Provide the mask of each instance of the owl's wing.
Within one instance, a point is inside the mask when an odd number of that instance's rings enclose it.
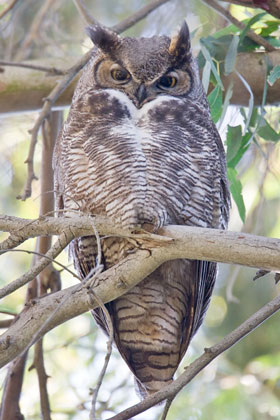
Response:
[[[196,300],[195,307],[196,305],[193,327],[192,332],[192,336],[196,333],[201,324],[203,320],[210,302],[211,297],[216,278],[217,272],[217,264],[212,262],[206,261],[196,261],[197,271],[197,285]]]
[[[221,169],[220,180],[220,208],[222,217],[221,228],[223,229],[227,229],[229,218],[229,214],[231,206],[231,200],[230,193],[227,176],[226,159],[225,153],[221,138],[218,131],[216,126],[212,120],[212,131],[213,137],[218,149],[220,158],[220,165]]]

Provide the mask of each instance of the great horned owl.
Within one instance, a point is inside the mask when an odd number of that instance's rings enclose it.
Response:
[[[95,26],[88,29],[88,33],[95,46],[91,59],[84,70],[74,95],[69,115],[56,146],[54,161],[57,197],[57,207],[69,213],[73,208],[89,214],[106,215],[124,228],[143,226],[155,232],[162,226],[172,224],[224,229],[227,225],[230,202],[223,146],[215,126],[211,120],[208,103],[200,81],[197,65],[191,53],[189,30],[185,22],[175,37],[157,36],[150,38],[123,38],[103,27]],[[191,340],[201,323],[209,303],[217,272],[217,264],[212,262],[181,259],[164,263],[132,290],[107,305],[114,327],[114,340],[122,356],[133,373],[142,396],[156,392],[170,382]],[[94,236],[78,238],[70,244],[74,265],[81,277],[85,277],[96,264],[96,241]],[[104,238],[102,246],[105,270],[121,260],[131,249],[131,243],[122,238]],[[94,316],[100,326],[107,330],[102,310],[94,310]]]

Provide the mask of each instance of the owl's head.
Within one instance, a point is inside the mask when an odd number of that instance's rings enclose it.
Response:
[[[156,36],[149,38],[138,38],[122,37],[104,27],[96,26],[87,28],[87,32],[97,49],[87,69],[90,73],[91,82],[96,89],[115,89],[121,91],[127,95],[137,108],[163,94],[175,97],[197,96],[196,89],[201,90],[197,67],[191,53],[190,37],[188,25],[184,22],[178,34],[171,38],[164,36]]]

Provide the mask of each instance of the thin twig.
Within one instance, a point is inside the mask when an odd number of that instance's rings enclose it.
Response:
[[[235,4],[240,6],[252,8],[260,8],[260,7],[265,10],[270,14],[278,19],[280,18],[280,15],[279,0],[269,1],[264,1],[244,0],[224,0],[224,1]]]
[[[29,64],[17,62],[7,61],[0,61],[0,66],[8,66],[24,68],[41,71],[44,72],[49,73],[47,74],[51,76],[54,75],[65,75],[66,73],[66,71],[64,70],[58,69],[55,67],[51,67],[36,65]]]
[[[6,320],[1,320],[0,323],[0,329],[2,329],[9,328],[11,325],[13,321],[13,319],[8,319]]]
[[[14,8],[16,4],[19,0],[12,0],[10,4],[10,5],[7,6],[0,14],[0,19],[1,19],[7,14]]]
[[[55,317],[58,311],[60,311],[65,304],[69,299],[74,294],[83,287],[86,287],[87,290],[90,290],[86,286],[85,281],[90,282],[88,281],[94,282],[94,280],[100,273],[104,268],[101,266],[95,269],[94,275],[88,276],[84,279],[79,278],[82,284],[75,285],[73,288],[69,288],[66,292],[54,311],[52,311],[42,324],[37,330],[28,344],[24,348],[20,354],[21,357],[24,354],[29,350],[32,345],[36,343],[38,339],[40,339],[42,331],[48,326]],[[93,294],[95,298],[95,294],[90,292],[92,294]],[[92,299],[90,299],[90,300],[92,304]],[[97,299],[96,300],[97,303]]]
[[[92,226],[95,234],[97,245],[97,267],[101,265],[102,263],[102,251],[101,242],[98,230],[97,229],[93,218],[91,216],[90,220],[92,221]]]
[[[181,390],[185,386],[204,368],[213,360],[221,354],[230,348],[260,325],[266,320],[280,309],[280,295],[279,295],[264,306],[234,330],[223,338],[220,342],[209,348],[205,349],[204,353],[187,367],[185,368],[185,372],[178,377],[174,382],[151,396],[148,397],[143,401],[129,408],[114,416],[107,419],[108,420],[126,420],[131,419],[131,417],[141,413],[160,402],[170,398],[174,398]]]
[[[29,30],[26,35],[17,54],[14,56],[15,61],[19,61],[23,60],[26,56],[27,55],[27,51],[31,45],[33,41],[37,38],[41,28],[41,24],[46,15],[49,11],[52,5],[55,1],[56,0],[48,0],[44,2],[43,3],[41,7],[35,16],[32,23],[29,28]]]
[[[99,305],[103,312],[105,316],[108,330],[109,332],[109,338],[107,342],[107,352],[104,361],[103,367],[99,375],[95,389],[93,390],[93,394],[92,398],[90,416],[90,420],[96,420],[96,405],[98,394],[104,378],[112,352],[112,347],[114,334],[112,321],[109,313],[107,309],[104,304],[99,298],[93,291],[91,288],[91,293],[93,293],[95,299]]]
[[[85,5],[83,1],[84,0],[74,0],[74,3],[79,13],[83,19],[85,23],[89,25],[93,25],[98,24],[98,21],[95,19],[93,17],[90,13],[88,9]]]
[[[166,420],[167,418],[168,413],[174,399],[174,398],[170,397],[172,398],[168,398],[165,405],[164,410],[162,414],[162,416],[160,420]]]
[[[55,243],[45,255],[43,255],[41,259],[29,270],[25,274],[21,276],[17,279],[0,289],[0,299],[8,295],[29,282],[36,276],[53,261],[72,240],[75,236],[70,232],[68,232],[60,235],[58,239]],[[64,266],[62,267],[68,271],[71,271],[67,267],[62,265],[62,264],[57,262],[58,264]],[[37,253],[34,251],[24,251],[30,253]],[[19,251],[21,250],[13,250],[13,252]],[[71,272],[72,275],[75,274]]]
[[[214,0],[203,0],[207,5],[211,7],[228,20],[240,29],[243,30],[246,28],[246,25],[234,17],[229,11],[225,9],[219,4]],[[267,51],[274,51],[277,49],[274,47],[267,41],[262,37],[255,33],[253,30],[249,29],[246,34],[246,35],[259,45],[263,46]]]
[[[42,420],[51,420],[51,412],[49,399],[47,389],[47,380],[49,377],[46,372],[44,364],[43,342],[43,338],[35,344],[34,353],[34,358],[32,366],[29,369],[29,371],[35,367],[37,373],[38,379],[40,396],[41,416]]]
[[[19,403],[20,399],[23,381],[24,373],[25,366],[27,357],[27,351],[18,356],[10,365],[6,376],[4,389],[2,397],[0,420],[15,419],[19,419],[19,420],[24,418],[21,412]],[[27,304],[35,298],[37,294],[37,283],[35,277],[28,286],[26,293],[25,302]],[[36,264],[35,263],[35,258],[32,259],[32,265]]]
[[[48,261],[53,263],[56,264],[62,268],[62,270],[65,270],[74,277],[80,280],[79,276],[73,271],[71,270],[65,265],[60,262],[55,260],[55,259],[48,256],[47,255],[47,254],[40,253],[36,251],[27,250],[23,249],[13,249],[8,251],[13,252],[24,252],[28,254],[33,254],[47,259]],[[2,289],[0,289],[0,292],[2,292]],[[1,294],[0,297],[2,297]],[[51,251],[51,248],[50,249]]]
[[[109,28],[113,31],[117,33],[121,33],[128,29],[144,18],[153,11],[170,0],[153,0],[155,1],[151,1],[146,5],[141,8],[130,16],[119,23]]]
[[[25,200],[31,196],[32,189],[31,185],[33,180],[38,179],[35,175],[34,168],[34,157],[35,149],[38,138],[38,134],[41,126],[46,117],[48,116],[51,111],[51,108],[57,99],[71,82],[79,71],[80,71],[89,60],[93,52],[89,51],[72,67],[68,71],[66,75],[56,86],[49,95],[45,98],[43,107],[35,124],[31,131],[31,140],[28,155],[25,161],[27,164],[27,179],[25,185],[23,194],[18,196],[17,199]]]

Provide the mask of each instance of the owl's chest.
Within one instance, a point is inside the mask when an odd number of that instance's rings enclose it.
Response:
[[[68,162],[66,177],[72,193],[81,206],[89,211],[106,214],[120,220],[123,225],[126,218],[133,225],[144,221],[159,225],[176,220],[174,215],[183,214],[186,210],[186,206],[192,193],[195,204],[198,191],[200,201],[205,202],[204,196],[213,180],[213,166],[207,155],[203,159],[203,153],[210,146],[194,137],[192,131],[183,114],[184,110],[181,102],[162,96],[144,105],[141,109],[137,109],[125,95],[113,92],[106,94],[107,100],[103,108],[100,104],[100,97],[95,93],[91,99],[92,106],[83,111],[83,124],[65,145],[65,158]]]

